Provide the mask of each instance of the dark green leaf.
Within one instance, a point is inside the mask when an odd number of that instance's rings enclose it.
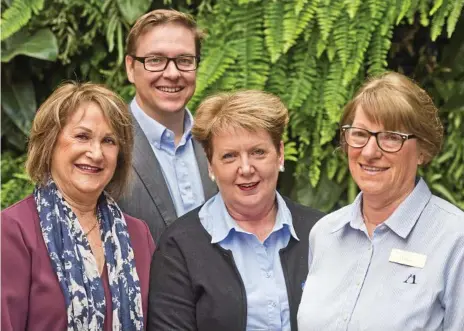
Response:
[[[116,0],[117,4],[119,8],[121,15],[123,16],[127,23],[132,25],[137,19],[139,17],[143,14],[149,9],[151,2],[150,0]]]
[[[58,50],[58,44],[55,35],[48,29],[43,29],[38,31],[34,34],[30,35],[23,31],[18,32],[5,41],[5,47],[2,51],[1,62],[8,62],[17,55],[24,55],[42,60],[53,61],[57,60]]]

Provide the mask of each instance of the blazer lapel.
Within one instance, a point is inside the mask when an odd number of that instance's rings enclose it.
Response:
[[[217,187],[215,183],[209,178],[208,168],[208,164],[205,152],[204,152],[203,148],[199,142],[193,139],[193,144],[195,155],[200,173],[201,180],[203,185],[203,189],[205,197],[205,202],[210,198],[217,193]]]
[[[161,214],[165,223],[168,225],[172,223],[177,217],[174,205],[168,188],[163,175],[161,167],[143,131],[134,117],[133,117],[135,140],[134,148],[133,163],[133,167],[141,179]]]

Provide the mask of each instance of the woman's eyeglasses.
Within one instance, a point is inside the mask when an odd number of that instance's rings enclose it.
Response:
[[[380,149],[385,152],[392,153],[398,152],[402,148],[405,141],[409,139],[418,138],[412,134],[406,134],[398,132],[390,131],[374,132],[366,129],[354,127],[346,125],[341,128],[345,140],[348,145],[354,148],[362,148],[366,146],[371,136],[375,136],[377,144]]]

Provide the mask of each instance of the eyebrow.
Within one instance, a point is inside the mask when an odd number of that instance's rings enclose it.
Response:
[[[77,129],[85,131],[89,133],[93,133],[94,132],[90,129],[86,127],[82,126],[78,126],[73,129],[75,130]],[[116,136],[114,132],[108,132],[103,136],[111,136],[116,138]]]

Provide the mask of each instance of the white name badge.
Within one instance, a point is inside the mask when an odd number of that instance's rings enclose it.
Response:
[[[389,259],[390,262],[398,263],[401,264],[418,268],[422,268],[424,267],[426,262],[427,256],[422,254],[406,251],[398,249],[392,249]]]

